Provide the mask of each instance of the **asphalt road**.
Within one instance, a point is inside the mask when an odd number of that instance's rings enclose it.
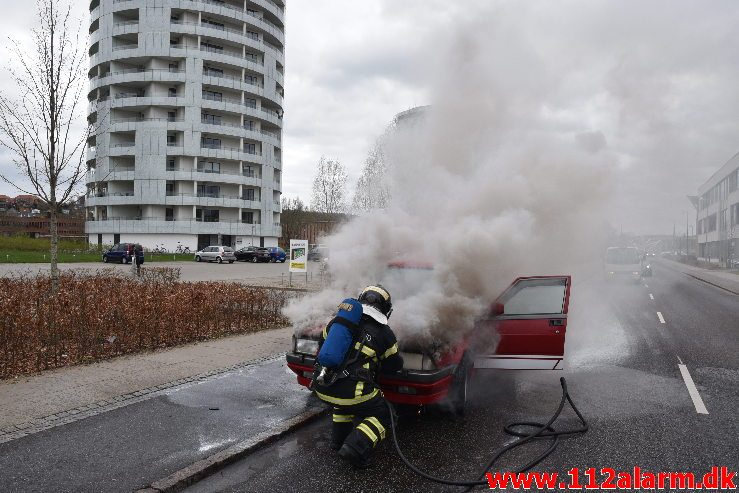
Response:
[[[567,368],[562,372],[540,371],[477,372],[472,387],[472,401],[464,419],[453,419],[433,409],[417,417],[405,418],[398,435],[405,454],[419,467],[440,477],[469,479],[477,474],[493,450],[512,440],[501,431],[504,424],[519,420],[547,421],[560,402],[559,376],[566,376],[572,396],[592,428],[586,435],[562,441],[557,451],[534,470],[558,472],[562,477],[572,468],[607,467],[630,472],[635,465],[650,471],[685,471],[703,474],[713,466],[727,466],[736,471],[739,465],[736,443],[739,436],[739,297],[689,277],[657,263],[654,277],[637,284],[608,284],[598,275],[574,280],[566,346]],[[460,490],[425,482],[405,468],[388,441],[381,445],[375,465],[367,471],[355,471],[341,462],[328,448],[330,419],[321,420],[190,487],[187,492],[238,492],[451,491]],[[498,462],[498,470],[514,470],[545,445],[541,442],[518,449]],[[554,427],[565,430],[579,425],[571,411],[566,411]],[[695,383],[694,397],[689,392],[690,379]]]

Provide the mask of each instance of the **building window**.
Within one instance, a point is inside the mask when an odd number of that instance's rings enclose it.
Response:
[[[167,145],[170,146],[176,146],[177,144],[177,139],[175,134],[168,134],[167,137]]]
[[[203,99],[217,101],[222,101],[223,99],[223,94],[221,93],[207,90],[203,90]]]
[[[216,185],[197,185],[197,196],[200,197],[217,198],[220,194],[220,187]]]
[[[243,127],[248,130],[253,131],[255,130],[255,122],[253,121],[245,121]]]
[[[174,196],[175,194],[174,188],[174,183],[170,182],[166,183],[166,196]]]
[[[245,52],[245,57],[246,59],[255,63],[258,63],[258,56],[255,54],[247,52],[246,54]]]
[[[219,162],[210,162],[202,161],[198,163],[198,171],[206,173],[220,173],[220,169],[221,163]]]
[[[201,116],[202,119],[202,123],[218,125],[222,125],[222,118],[220,115],[216,115],[204,113]]]
[[[255,85],[259,85],[259,80],[257,76],[249,75],[245,75],[244,80],[247,84]]]
[[[219,210],[215,209],[196,209],[196,220],[204,222],[219,222]]]
[[[166,208],[165,211],[165,220],[168,221],[174,221],[174,209],[172,208]]]
[[[252,224],[254,223],[254,213],[252,212],[242,211],[242,221],[243,223]]]
[[[242,190],[242,199],[252,201],[256,200],[255,197],[255,189],[251,188],[247,188]]]
[[[259,36],[258,33],[250,31],[247,31],[246,34],[247,37],[254,40],[259,40]]]
[[[216,45],[206,41],[201,44],[201,49],[208,52],[219,53],[223,53],[223,46],[220,45]]]
[[[256,175],[254,167],[249,165],[243,165],[243,167],[242,172],[244,176],[253,178],[257,176]]]
[[[172,62],[174,63],[169,63],[169,71],[172,72],[178,72],[179,70],[179,63],[177,62]]]
[[[248,154],[256,154],[256,144],[250,143],[244,143],[244,152]]]
[[[168,159],[167,162],[167,168],[166,166],[167,171],[175,171],[176,169],[176,163],[175,159]]]
[[[209,19],[204,19],[203,18],[202,23],[204,26],[212,28],[221,30],[225,30],[225,25],[222,23],[217,22]]]
[[[256,99],[254,99],[246,98],[244,101],[244,105],[248,107],[256,109],[257,105],[256,104]]]
[[[202,137],[201,146],[205,148],[218,149],[222,148],[221,147],[221,139],[209,137]]]
[[[168,91],[168,96],[171,97],[177,97],[177,89],[175,88],[169,88]]]
[[[168,112],[168,121],[171,122],[175,122],[176,120],[176,112]]]
[[[224,73],[225,72],[221,69],[205,66],[203,70],[204,70],[204,75],[209,76],[219,77],[223,77]]]

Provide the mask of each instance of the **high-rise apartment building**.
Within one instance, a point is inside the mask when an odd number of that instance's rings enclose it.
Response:
[[[93,0],[90,4],[90,79],[88,120],[95,126],[87,145],[87,213],[86,232],[91,243],[137,242],[149,248],[161,245],[171,250],[180,243],[193,249],[213,244],[237,246],[252,245],[275,246],[280,235],[280,200],[282,177],[282,124],[284,85],[284,30],[285,0]]]

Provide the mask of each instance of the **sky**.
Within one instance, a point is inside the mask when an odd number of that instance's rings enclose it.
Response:
[[[500,111],[540,114],[538,134],[570,135],[570,146],[587,149],[608,168],[608,207],[603,220],[615,228],[637,233],[672,233],[673,224],[684,225],[686,211],[694,211],[685,196],[696,193],[698,187],[739,150],[739,49],[739,3],[732,1],[616,1],[592,0],[547,2],[406,0],[351,2],[336,0],[289,0],[287,7],[286,70],[283,165],[283,196],[298,197],[309,203],[314,167],[322,156],[340,160],[348,170],[350,196],[370,146],[399,112],[421,104],[453,105],[449,98],[459,98],[460,113],[448,115],[449,138],[459,138],[453,131],[476,108],[450,85],[461,72],[472,82],[470,93],[484,102],[505,102],[479,105],[486,114],[474,114],[475,120],[516,137],[515,125],[525,125],[528,120],[504,115]],[[25,2],[3,2],[2,33],[20,40],[27,36],[36,16]],[[8,54],[0,49],[0,90],[11,95],[14,89],[7,76]],[[0,149],[0,172],[11,175],[15,172],[8,153]],[[74,0],[75,15],[86,20],[88,1]],[[535,134],[520,144],[539,150]],[[0,183],[0,193],[16,194],[9,185]],[[563,182],[562,194],[580,193]]]

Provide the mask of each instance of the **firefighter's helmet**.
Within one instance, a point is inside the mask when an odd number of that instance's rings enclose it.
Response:
[[[385,288],[378,284],[368,286],[362,290],[358,297],[358,301],[364,304],[372,306],[376,308],[386,316],[389,316],[392,311],[392,305],[390,293]]]

